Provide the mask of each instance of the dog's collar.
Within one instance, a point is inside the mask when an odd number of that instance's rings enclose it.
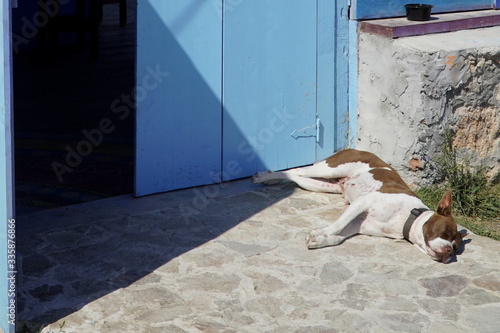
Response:
[[[413,208],[411,212],[403,227],[403,236],[407,241],[411,242],[409,236],[410,230],[414,222],[423,212],[428,211],[428,209],[426,208]]]

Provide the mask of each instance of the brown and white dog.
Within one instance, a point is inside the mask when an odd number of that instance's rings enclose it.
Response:
[[[309,249],[338,245],[347,238],[356,234],[386,237],[398,239],[406,239],[435,260],[447,263],[458,249],[464,236],[457,229],[457,225],[451,214],[451,191],[445,194],[439,204],[436,212],[430,211],[426,205],[413,193],[394,169],[375,155],[368,152],[349,149],[339,152],[325,160],[310,166],[279,172],[264,172],[255,174],[251,180],[255,183],[270,183],[283,180],[292,181],[308,191],[342,193],[350,205],[335,223],[325,228],[312,231],[306,238],[306,243]]]

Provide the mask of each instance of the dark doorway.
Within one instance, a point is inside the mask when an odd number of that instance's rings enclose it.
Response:
[[[14,41],[14,111],[16,210],[18,215],[36,210],[64,206],[133,192],[134,157],[134,124],[135,120],[133,96],[135,82],[136,14],[136,0],[127,0],[127,24],[120,24],[120,3],[104,4],[102,18],[98,30],[98,53],[96,57],[91,46],[91,33],[86,33],[83,47],[78,41],[78,35],[70,31],[60,33],[57,38],[57,50],[53,51],[45,39],[41,41],[39,32],[44,26],[43,15],[50,16],[50,12],[35,14],[40,8],[19,8],[13,15],[13,28],[14,38],[23,38]],[[115,113],[113,107],[117,101],[126,101],[129,106],[129,113]],[[60,6],[60,12],[71,12],[71,0]]]

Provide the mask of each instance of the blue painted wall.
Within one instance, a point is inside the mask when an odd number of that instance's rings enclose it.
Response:
[[[405,16],[406,12],[404,6],[405,4],[414,3],[423,3],[433,5],[432,13],[437,13],[472,10],[493,8],[494,2],[499,0],[425,0],[421,1],[403,0],[379,1],[381,0],[352,0],[351,13],[351,19],[366,19],[392,17]]]

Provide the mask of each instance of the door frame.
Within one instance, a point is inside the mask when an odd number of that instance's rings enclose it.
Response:
[[[16,263],[14,203],[13,138],[13,107],[12,74],[12,50],[11,27],[11,0],[1,2],[0,19],[2,23],[0,34],[0,44],[2,48],[0,55],[1,62],[0,73],[0,155],[0,179],[5,180],[0,187],[0,245],[0,290],[0,328],[5,332],[15,332],[17,316],[16,309]]]

